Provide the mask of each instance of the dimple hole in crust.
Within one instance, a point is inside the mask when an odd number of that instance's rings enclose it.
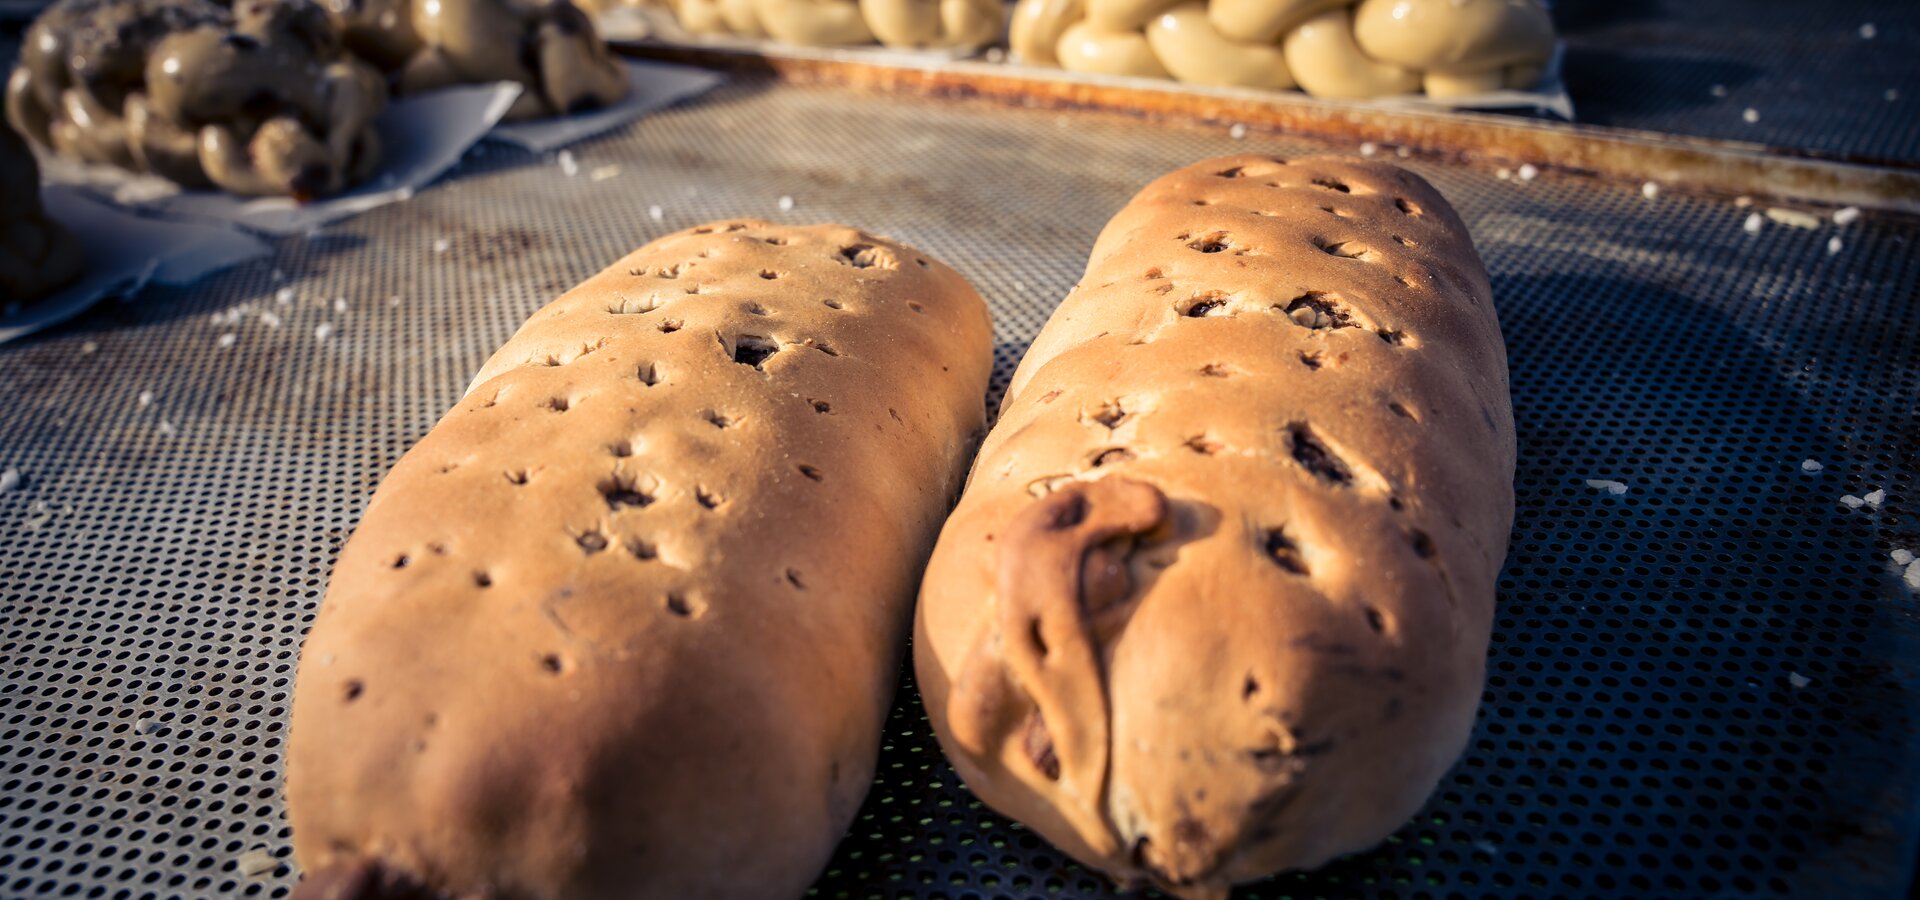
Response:
[[[842,310],[845,308],[842,302],[838,300],[829,298],[822,301],[825,306],[831,309],[838,310]]]
[[[690,618],[694,616],[696,611],[686,596],[678,592],[670,592],[665,596],[664,607],[669,613],[679,618]]]
[[[820,470],[812,465],[805,464],[797,465],[797,470],[805,477],[816,482],[824,482],[824,477]]]
[[[831,357],[838,357],[840,353],[831,346],[823,342],[813,339],[809,339],[804,343],[813,349],[817,350]]]
[[[798,590],[805,590],[806,586],[798,569],[789,568],[784,571],[785,580],[793,587]]]
[[[1208,435],[1197,435],[1187,440],[1184,445],[1196,453],[1207,456],[1215,455],[1224,448],[1224,444]]]
[[[672,333],[676,332],[682,328],[684,323],[679,319],[665,319],[657,326],[660,333]]]
[[[1394,277],[1398,283],[1407,288],[1418,288],[1418,283],[1404,275],[1396,274]]]
[[[1063,390],[1059,389],[1054,389],[1046,392],[1039,398],[1041,403],[1045,404],[1049,404],[1062,395]]]
[[[1159,267],[1154,267],[1147,270],[1143,276],[1146,280],[1158,280],[1165,277],[1163,269]]]
[[[656,296],[650,295],[644,298],[636,299],[620,295],[618,304],[606,306],[607,313],[614,315],[625,315],[646,314],[658,310],[663,304]]]
[[[781,273],[771,270],[762,270],[758,273],[759,277],[765,280],[775,280],[781,277]]]
[[[1211,363],[1202,367],[1200,372],[1203,376],[1217,378],[1225,378],[1233,374],[1233,369],[1225,363]]]
[[[1384,342],[1391,346],[1403,346],[1406,342],[1406,336],[1404,332],[1393,329],[1382,328],[1376,331],[1377,336]]]
[[[1321,291],[1310,291],[1291,300],[1282,312],[1297,325],[1316,330],[1356,327],[1349,312],[1336,295]]]
[[[1253,674],[1250,672],[1245,675],[1242,688],[1241,694],[1243,702],[1249,701],[1259,693],[1260,689],[1259,683]]]
[[[1321,177],[1312,179],[1311,183],[1315,186],[1343,193],[1351,193],[1350,186],[1336,178],[1330,177]]]
[[[391,568],[396,569],[402,569],[407,567],[411,561],[409,555],[403,553],[396,556],[391,563]]]
[[[1301,362],[1308,370],[1318,370],[1324,365],[1324,354],[1319,351],[1301,351],[1299,357]]]
[[[1263,542],[1264,551],[1273,562],[1284,570],[1293,574],[1305,576],[1309,574],[1305,560],[1294,540],[1285,533],[1284,526],[1266,530]]]
[[[475,571],[473,574],[473,579],[475,586],[482,589],[491,587],[494,583],[490,573],[483,571]]]
[[[1404,198],[1395,198],[1394,203],[1395,207],[1402,213],[1412,217],[1419,217],[1424,214],[1418,205],[1412,203]]]
[[[1291,454],[1296,461],[1311,474],[1320,479],[1336,485],[1345,486],[1352,484],[1354,477],[1349,466],[1316,435],[1310,425],[1300,422],[1288,426],[1287,431]]]
[[[577,544],[585,554],[590,555],[598,553],[606,549],[608,545],[607,537],[596,530],[589,530],[581,533],[575,539]]]
[[[718,493],[711,491],[704,486],[697,486],[695,490],[695,499],[700,506],[709,510],[717,509],[724,501]]]
[[[1114,447],[1097,452],[1091,460],[1091,466],[1096,468],[1128,461],[1135,458],[1136,454],[1128,448],[1122,447]]]
[[[1416,416],[1404,405],[1397,401],[1390,401],[1388,405],[1390,411],[1399,416],[1414,421],[1418,421]]]
[[[1387,630],[1387,624],[1384,614],[1374,607],[1369,606],[1364,608],[1364,614],[1368,627],[1377,634],[1385,634]]]
[[[754,335],[742,335],[736,340],[732,356],[734,362],[749,366],[758,371],[765,371],[764,363],[781,349],[778,343],[768,338]]]
[[[705,419],[716,428],[726,429],[735,425],[738,421],[730,417],[717,411],[710,410],[705,413]]]
[[[743,311],[749,315],[760,317],[770,316],[771,312],[764,306],[758,303],[749,303],[743,307]]]
[[[544,405],[548,409],[554,412],[565,412],[570,409],[571,405],[569,398],[557,396],[548,399]]]
[[[343,700],[347,703],[351,703],[358,699],[364,692],[364,683],[357,679],[346,681],[343,691]]]
[[[559,675],[563,673],[565,667],[562,658],[556,654],[546,654],[541,657],[541,666],[544,671],[551,675]]]
[[[1243,167],[1239,166],[1235,166],[1225,170],[1215,173],[1216,177],[1231,179],[1243,177],[1244,173]]]
[[[657,385],[664,381],[664,374],[656,363],[644,363],[637,366],[635,374],[640,383],[649,387]]]
[[[1323,239],[1315,238],[1314,245],[1327,254],[1338,258],[1351,259],[1361,261],[1371,261],[1374,254],[1370,248],[1355,241],[1327,242]]]
[[[925,314],[925,305],[916,301],[909,301],[907,304],[908,308],[913,312],[917,314]]]
[[[1424,559],[1433,559],[1437,554],[1437,548],[1432,539],[1424,530],[1414,529],[1409,534],[1410,543],[1417,555]]]
[[[775,246],[786,246],[789,242],[786,238],[777,236],[766,236],[761,239],[766,243]]]
[[[1228,317],[1232,315],[1229,305],[1230,295],[1220,291],[1209,291],[1189,298],[1181,312],[1181,316],[1194,318],[1209,317]]]
[[[1233,246],[1230,235],[1225,232],[1216,232],[1202,237],[1190,240],[1186,245],[1191,249],[1207,254],[1219,253],[1229,249]]]
[[[638,538],[630,538],[622,544],[629,554],[641,561],[651,561],[658,558],[658,547],[649,542]]]
[[[504,473],[504,476],[509,483],[518,486],[524,486],[530,483],[532,471],[528,469],[521,469],[517,470],[509,470]]]
[[[597,486],[610,510],[616,512],[624,508],[644,508],[652,504],[655,498],[640,485],[636,479],[631,476],[616,472]]]
[[[1392,240],[1404,247],[1414,248],[1419,245],[1411,240],[1400,235],[1391,235]]]
[[[1097,424],[1104,427],[1110,431],[1115,430],[1134,414],[1125,408],[1123,399],[1116,398],[1105,402],[1090,412],[1082,412],[1081,417],[1082,423]]]
[[[847,263],[856,268],[870,268],[879,264],[879,258],[877,248],[869,244],[854,244],[841,249],[839,255]]]

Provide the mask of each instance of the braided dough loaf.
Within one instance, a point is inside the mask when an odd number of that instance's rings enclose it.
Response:
[[[1001,0],[670,0],[677,22],[689,32],[757,37],[765,35],[784,43],[808,46],[857,45],[878,42],[894,48],[978,48],[999,39],[1005,15]]]
[[[1355,160],[1237,156],[1190,165],[1150,184],[1103,229],[1083,277],[1029,349],[928,567],[917,617],[915,655],[920,689],[942,745],[976,796],[1122,881],[1146,878],[1184,897],[1222,896],[1232,883],[1306,867],[1376,844],[1417,809],[1466,743],[1480,693],[1495,590],[1513,512],[1514,440],[1503,347],[1486,277],[1461,221],[1431,185],[1390,165]]]
[[[823,866],[868,789],[920,569],[982,426],[991,352],[986,306],[961,276],[910,247],[841,226],[787,227],[737,220],[677,233],[642,248],[537,312],[483,368],[465,397],[393,468],[343,551],[303,655],[293,703],[287,798],[308,897],[798,897]]]
[[[1450,97],[1536,85],[1555,46],[1552,23],[1542,0],[1020,0],[1013,14],[1009,45],[1021,61],[1095,74],[1170,77],[1186,83],[1276,89],[1298,86],[1310,95],[1333,98],[1367,98],[1424,91],[1434,97]]]

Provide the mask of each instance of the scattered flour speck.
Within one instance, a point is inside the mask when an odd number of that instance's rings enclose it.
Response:
[[[1818,472],[1823,470],[1824,466],[1816,460],[1810,458],[1802,461],[1800,465],[1801,470],[1805,472]]]
[[[1743,230],[1750,234],[1758,234],[1764,226],[1765,219],[1760,213],[1752,213],[1747,216],[1742,225]]]
[[[1517,175],[1522,182],[1529,182],[1533,180],[1537,177],[1539,170],[1533,164],[1524,164],[1517,170]]]
[[[664,216],[662,207],[658,205],[653,205],[648,208],[648,214],[649,218],[656,222],[663,221]]]
[[[1585,484],[1590,488],[1603,491],[1611,495],[1624,495],[1628,490],[1628,486],[1624,483],[1616,480],[1598,479],[1586,479]]]
[[[1837,225],[1844,226],[1851,224],[1861,218],[1861,210],[1854,206],[1848,206],[1834,212],[1832,218],[1833,222]]]
[[[1813,681],[1808,677],[1796,672],[1788,671],[1788,680],[1792,687],[1798,689],[1808,687]]]
[[[1915,560],[1915,555],[1910,551],[1903,548],[1896,548],[1891,552],[1890,557],[1895,564],[1901,566],[1905,566],[1911,563]]]
[[[219,336],[217,343],[220,348],[229,348],[235,345],[237,341],[237,334],[231,333],[226,333]]]
[[[17,469],[9,468],[0,472],[0,493],[7,492],[18,486],[22,479]]]
[[[778,199],[778,208],[782,211],[791,211],[795,206],[795,201],[793,197],[784,195]]]
[[[1236,123],[1229,130],[1229,135],[1232,140],[1240,140],[1244,139],[1247,133],[1247,128],[1244,124]]]
[[[1860,497],[1849,494],[1840,498],[1840,503],[1845,506],[1851,509],[1858,509],[1865,505],[1865,501]]]
[[[314,335],[317,340],[323,341],[329,338],[334,330],[334,326],[330,323],[321,323],[315,327]]]
[[[1843,249],[1844,245],[1842,239],[1838,236],[1834,236],[1829,239],[1826,249],[1829,255],[1838,255]]]
[[[557,157],[559,168],[566,177],[575,177],[579,171],[579,166],[572,152],[568,150],[561,150]]]
[[[1646,199],[1652,200],[1657,198],[1660,190],[1659,185],[1651,181],[1644,183],[1641,190]]]
[[[1883,489],[1877,489],[1865,495],[1862,498],[1866,505],[1875,509],[1880,509],[1886,498],[1886,491]]]

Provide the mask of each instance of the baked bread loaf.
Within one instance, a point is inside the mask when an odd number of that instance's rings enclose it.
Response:
[[[746,219],[703,226],[652,242],[538,311],[478,374],[466,396],[392,469],[342,553],[303,653],[293,702],[286,791],[305,897],[676,898],[797,897],[818,874],[867,792],[922,565],[982,428],[991,350],[986,306],[961,276],[913,248],[842,226],[784,227]]]
[[[1513,511],[1514,439],[1503,346],[1486,277],[1459,217],[1426,181],[1388,164],[1333,158],[1286,160],[1247,155],[1200,162],[1152,182],[1105,227],[1082,279],[1031,345],[936,549],[922,587],[914,648],[919,687],[942,746],[975,795],[1123,882],[1146,879],[1181,897],[1222,897],[1232,883],[1311,866],[1379,842],[1418,808],[1466,744],[1480,693],[1494,601]]]
[[[1537,85],[1556,42],[1551,20],[1542,0],[1019,0],[1012,17],[1010,47],[1025,62],[1096,74],[1166,77],[1197,84],[1282,89],[1297,86],[1313,96],[1352,99],[1407,94],[1420,90],[1438,98]]]

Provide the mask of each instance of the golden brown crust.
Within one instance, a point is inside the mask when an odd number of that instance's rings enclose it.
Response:
[[[1127,880],[1145,877],[1186,896],[1204,896],[1284,868],[1308,868],[1379,841],[1417,808],[1464,745],[1480,690],[1494,590],[1512,516],[1513,433],[1503,350],[1486,277],[1459,218],[1426,181],[1389,165],[1348,159],[1242,156],[1199,162],[1148,185],[1100,234],[1081,285],[1065,300],[1030,348],[927,570],[916,627],[918,683],[944,747],[975,794],[1085,861]],[[1151,486],[1166,497],[1165,521],[1119,550],[1130,592],[1084,605],[1107,703],[1104,791],[1095,805],[1043,770],[1083,765],[1060,741],[1043,767],[1027,732],[1004,728],[999,743],[966,740],[969,689],[1004,679],[1004,709],[1037,708],[1047,725],[1088,714],[1084,705],[1059,707],[1006,657],[1009,558],[1042,544],[1001,545],[1029,512],[1064,490],[1094,490],[1118,478]]]
[[[484,367],[466,396],[393,468],[342,554],[304,655],[293,707],[288,796],[300,862],[311,872],[373,860],[434,890],[462,897],[796,897],[824,864],[867,789],[916,576],[982,421],[991,332],[983,303],[959,275],[909,247],[839,226],[785,227],[740,220],[677,233],[643,248],[536,313]]]

